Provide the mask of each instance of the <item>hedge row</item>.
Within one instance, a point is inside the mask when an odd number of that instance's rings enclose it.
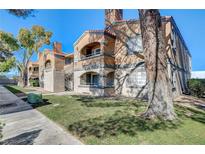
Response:
[[[190,91],[191,96],[192,95],[200,98],[205,96],[205,79],[191,79],[189,80],[188,81],[188,87]]]

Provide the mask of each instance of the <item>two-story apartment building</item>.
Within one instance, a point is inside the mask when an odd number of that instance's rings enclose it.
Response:
[[[74,44],[74,53],[65,55],[62,51],[60,43],[55,43],[53,51],[47,51],[40,53],[38,58],[39,68],[39,81],[44,89],[50,91],[57,91],[72,90],[79,93],[86,93],[99,96],[106,96],[121,95],[131,97],[135,97],[139,96],[142,97],[146,96],[146,73],[144,65],[144,61],[143,48],[139,20],[123,20],[123,10],[117,9],[105,10],[105,29],[101,30],[88,30],[83,33]],[[169,76],[172,83],[172,88],[175,95],[186,93],[187,89],[187,81],[190,77],[191,67],[191,56],[181,34],[172,17],[162,17],[162,20],[164,32],[164,37],[166,44],[166,51],[169,59],[167,59]],[[47,67],[48,64],[49,70]]]
[[[30,86],[30,82],[29,81],[32,80],[37,80],[38,82],[39,78],[39,63],[37,62],[29,62],[28,67],[27,75],[28,75],[28,84],[27,82],[28,86]]]
[[[48,50],[46,49],[42,52],[38,53],[38,61],[36,62],[31,62],[29,63],[28,72],[28,86],[29,84],[29,80],[34,78],[39,81],[39,86],[43,88],[47,91],[56,92],[61,92],[67,90],[73,90],[73,54],[64,54],[62,51],[62,44],[58,42],[54,42],[53,46],[53,50]],[[33,71],[29,71],[35,69],[39,71],[35,71],[35,77]]]

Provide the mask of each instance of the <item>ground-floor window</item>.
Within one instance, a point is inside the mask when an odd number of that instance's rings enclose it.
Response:
[[[81,74],[80,80],[80,84],[83,85],[95,85],[95,86],[99,85],[99,75],[97,73],[93,72],[88,72],[90,73],[86,73],[82,75]]]
[[[114,72],[111,72],[107,74],[106,82],[106,86],[113,86],[114,84]]]
[[[127,82],[127,86],[130,87],[141,87],[145,85],[146,83],[146,72],[144,66],[140,66],[142,67],[139,67],[133,70],[132,69],[129,75],[128,74]]]

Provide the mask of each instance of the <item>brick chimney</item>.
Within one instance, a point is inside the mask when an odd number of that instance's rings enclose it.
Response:
[[[107,27],[111,25],[116,21],[124,19],[123,18],[123,10],[121,9],[105,9],[105,26]]]
[[[54,52],[62,52],[62,44],[59,42],[54,42],[53,44],[53,48]]]

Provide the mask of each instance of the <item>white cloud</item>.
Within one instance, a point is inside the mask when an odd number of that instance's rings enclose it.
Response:
[[[196,78],[205,79],[205,71],[192,71],[191,76],[191,78]]]

